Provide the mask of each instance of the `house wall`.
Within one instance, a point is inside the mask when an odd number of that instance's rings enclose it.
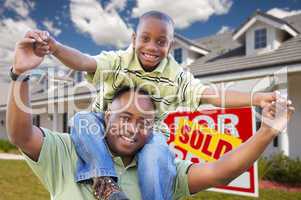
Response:
[[[276,29],[275,32],[276,38],[275,36],[274,47],[275,49],[279,48],[282,42],[284,41],[287,34],[283,31],[278,29]]]
[[[189,66],[191,64],[197,59],[201,57],[200,54],[197,53],[192,51],[187,51],[187,53],[186,57],[187,55],[186,59],[187,57],[186,61],[183,66]]]
[[[200,54],[197,53],[193,51],[189,50],[185,47],[177,42],[174,42],[174,43],[171,48],[171,52],[173,56],[173,50],[178,48],[182,48],[182,56],[183,62],[180,64],[184,67],[188,66],[189,65],[193,62],[198,58],[200,57]]]
[[[6,122],[5,117],[6,111],[2,111],[1,113],[0,111],[0,139],[7,139],[7,137],[5,123]],[[2,126],[1,122],[2,120],[4,124]]]
[[[301,136],[300,132],[301,128],[300,126],[301,112],[301,93],[300,89],[301,81],[301,72],[288,74],[287,81],[288,96],[293,102],[296,110],[292,119],[290,122],[286,131],[288,138],[289,147],[288,152],[290,157],[294,158],[299,157],[301,158],[301,146],[300,148]],[[263,91],[266,89],[268,90],[272,88],[273,81],[273,77],[268,76],[263,78],[240,80],[229,82],[222,83],[230,90],[240,91],[247,92]],[[263,154],[263,155],[268,157],[273,154],[281,152],[281,135],[278,138],[278,146],[274,146],[273,142],[267,147]]]
[[[276,47],[279,47],[279,42],[276,42],[276,29],[271,26],[264,23],[258,21],[251,27],[249,29],[246,33],[246,54],[249,55],[259,54],[268,52]],[[256,49],[254,48],[255,30],[260,29],[262,28],[266,28],[267,30],[267,44],[266,48]]]
[[[301,114],[301,92],[300,88],[301,82],[301,72],[297,73],[295,73],[288,76],[288,93],[289,97],[292,101],[294,104],[295,108],[295,112],[293,117],[288,127],[289,147],[289,152],[291,157],[297,157],[301,158],[301,128],[300,124]]]

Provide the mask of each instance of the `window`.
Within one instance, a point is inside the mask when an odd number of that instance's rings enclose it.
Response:
[[[174,57],[176,61],[180,64],[181,64],[183,60],[182,59],[182,48],[178,48],[174,50]]]
[[[75,79],[77,83],[81,82],[82,80],[82,72],[77,72],[79,71],[75,72]]]
[[[33,117],[33,124],[38,127],[40,127],[40,115],[37,115]]]
[[[69,132],[67,133],[70,133],[70,127],[68,125],[68,113],[63,113],[63,132],[65,133]]]
[[[255,49],[264,48],[267,46],[267,30],[265,29],[257,29],[259,30],[255,30]]]
[[[279,143],[278,136],[274,138],[273,143],[273,147],[278,147],[279,145]]]

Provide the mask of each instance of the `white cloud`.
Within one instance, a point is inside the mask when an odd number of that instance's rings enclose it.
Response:
[[[14,50],[16,43],[22,39],[27,31],[31,29],[36,29],[37,27],[36,23],[30,18],[19,20],[14,20],[10,18],[5,18],[0,21],[0,47],[1,51],[0,52],[0,66],[7,68],[12,65],[14,54]],[[42,66],[59,66],[59,65],[58,61],[50,57],[48,57],[43,61]]]
[[[151,10],[156,10],[161,11],[167,14],[172,17],[174,21],[177,28],[186,28],[194,22],[199,21],[207,21],[211,15],[222,15],[228,13],[232,5],[232,0],[189,0],[191,1],[183,0],[162,0],[158,1],[150,0],[137,0],[137,7],[134,8],[132,13],[134,17],[139,17],[144,13]]]
[[[24,18],[28,16],[30,11],[34,6],[35,5],[33,1],[28,2],[17,0],[6,0],[4,4],[4,7],[14,11],[19,15],[23,17]]]
[[[44,20],[46,21],[43,21],[43,25],[46,27],[49,32],[56,36],[58,36],[61,32],[61,30],[60,29],[55,27],[53,22],[48,20]]]
[[[229,27],[227,26],[222,26],[221,29],[215,34],[222,34],[229,31],[230,31],[234,30]]]
[[[100,45],[112,45],[118,47],[124,47],[129,44],[132,31],[132,29],[125,23],[116,10],[116,6],[111,6],[108,12],[102,7],[98,1],[94,0],[71,0],[70,7],[71,19],[74,24],[79,31],[83,33],[88,33],[92,38],[94,42]]]
[[[298,14],[301,14],[301,10],[291,10],[279,8],[272,8],[274,9],[270,9],[270,10],[266,12],[269,14],[279,18],[282,18]]]
[[[105,11],[106,11],[116,10],[114,9],[119,10],[121,11],[125,9],[126,5],[126,0],[111,0],[111,2],[106,6]]]

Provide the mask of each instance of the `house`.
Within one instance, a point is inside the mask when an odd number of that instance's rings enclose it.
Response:
[[[227,32],[222,34],[211,36],[197,40],[196,44],[203,46],[211,52],[209,54],[196,60],[188,67],[193,74],[205,82],[211,82],[222,85],[230,89],[249,92],[278,90],[284,95],[288,95],[290,99],[294,102],[296,108],[296,112],[286,131],[277,137],[265,152],[265,156],[281,151],[286,155],[293,157],[301,157],[301,149],[298,144],[301,140],[300,128],[301,106],[301,92],[299,88],[301,81],[301,14],[295,15],[281,19],[259,11],[257,11],[243,23],[233,32]]]

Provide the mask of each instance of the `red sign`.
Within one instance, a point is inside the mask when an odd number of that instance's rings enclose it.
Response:
[[[195,112],[180,112],[170,113],[166,118],[164,122],[167,124],[170,130],[170,136],[168,140],[168,143],[175,152],[176,156],[184,160],[190,160],[195,163],[206,162],[211,162],[217,160],[226,153],[238,147],[255,133],[255,120],[252,108],[237,108],[233,109],[221,109],[203,110]],[[257,164],[255,163],[251,168],[226,186],[211,189],[209,190],[252,196],[258,196],[258,185]]]

